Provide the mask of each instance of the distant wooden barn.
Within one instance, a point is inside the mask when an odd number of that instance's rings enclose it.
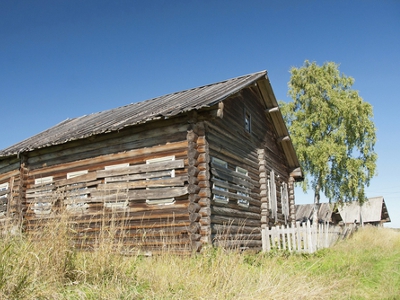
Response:
[[[368,225],[382,226],[383,224],[391,221],[387,207],[383,197],[382,196],[378,197],[368,198],[368,200],[360,206],[358,202],[347,203],[342,206],[338,206],[338,210],[344,223],[347,224],[355,223],[361,225],[370,224]]]
[[[21,224],[27,233],[40,222],[57,217],[62,212],[68,214],[77,236],[85,247],[91,247],[101,230],[118,222],[118,234],[125,244],[134,247],[139,245],[149,251],[158,251],[167,244],[178,251],[199,251],[204,244],[236,245],[240,247],[261,248],[261,228],[295,220],[294,182],[303,179],[299,163],[266,73],[262,71],[216,83],[183,91],[93,114],[66,120],[36,135],[0,151],[0,224]]]
[[[320,203],[317,214],[319,223],[324,223],[337,224],[342,221],[342,219],[336,208],[335,204],[327,203]],[[300,205],[295,205],[296,213],[296,221],[305,222],[309,220],[313,223],[314,204],[304,204]]]
[[[388,210],[385,203],[384,198],[380,196],[378,197],[369,198],[361,207],[357,201],[343,204],[324,203],[320,203],[318,213],[318,222],[327,222],[333,224],[352,224],[363,225],[367,224],[371,225],[380,226],[387,222],[391,222]],[[312,221],[313,218],[314,204],[295,205],[296,213],[296,220],[301,222],[308,220]]]

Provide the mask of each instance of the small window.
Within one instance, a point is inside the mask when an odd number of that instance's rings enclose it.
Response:
[[[88,187],[77,187],[76,189],[72,188],[69,192],[70,195],[66,198],[73,201],[68,204],[67,205],[67,210],[71,212],[81,212],[85,211],[88,207],[88,204],[82,199],[86,199],[88,196],[86,192],[87,188]],[[69,179],[84,175],[88,173],[88,170],[83,170],[79,171],[67,173],[67,179]],[[77,186],[80,184],[76,183],[75,183],[70,185],[70,187]]]
[[[105,201],[104,203],[104,207],[107,208],[111,208],[112,210],[125,209],[128,207],[128,203],[129,203],[128,199],[125,201]],[[113,165],[105,166],[105,170],[111,170],[128,167],[130,166],[129,163],[124,163],[122,164],[117,164]],[[120,189],[119,188],[118,193],[127,193],[128,191],[128,189]],[[107,183],[107,178],[105,178],[105,183]],[[130,180],[126,180],[127,183]]]
[[[121,164],[117,164],[113,165],[105,166],[105,170],[109,170],[116,169],[120,168],[129,167],[129,163],[125,163]]]
[[[51,199],[54,197],[52,188],[53,184],[53,176],[47,176],[49,177],[36,178],[35,181],[35,185],[39,185],[41,189],[39,189],[41,190],[34,193],[39,194],[41,194],[41,197],[36,199],[38,200],[33,204],[33,210],[36,215],[44,215],[49,214],[51,213],[52,203],[54,199]]]
[[[277,220],[277,214],[278,210],[277,203],[277,195],[275,178],[275,174],[274,170],[272,170],[269,175],[268,185],[269,197],[271,214],[271,218],[274,219],[275,223]]]
[[[213,200],[217,202],[226,203],[230,202],[229,201],[229,197],[224,194],[230,191],[227,189],[228,182],[220,177],[214,176],[213,189],[214,190],[213,195]],[[213,157],[212,158],[212,163],[220,167],[224,168],[228,168],[228,166],[227,162],[217,158]]]
[[[170,205],[175,203],[175,198],[171,197],[172,198],[151,199],[146,199],[146,203],[148,204],[155,205]],[[165,156],[167,157],[163,157],[146,160],[146,164],[154,164],[164,162],[173,161],[175,160],[175,156]],[[154,177],[154,173],[153,176],[150,171],[149,173],[150,177],[146,180],[157,180],[176,177],[175,176],[175,169],[171,169],[169,173],[169,175],[163,176],[158,176]],[[148,187],[145,189],[149,190],[153,189],[157,189],[157,187]]]
[[[8,193],[6,192],[9,188],[9,184],[8,182],[6,183],[0,184],[0,217],[5,216],[5,215],[7,211],[7,206],[8,202],[7,197],[8,199]]]
[[[282,208],[282,212],[284,216],[285,220],[285,224],[287,224],[288,219],[289,215],[289,202],[288,191],[288,187],[287,183],[284,182],[281,187],[281,194]]]
[[[244,121],[245,131],[249,133],[251,133],[251,114],[249,112],[245,111],[244,116]]]
[[[7,181],[6,183],[0,184],[0,192],[4,192],[4,191],[8,190],[9,186],[9,184]],[[0,198],[6,198],[7,196],[7,194],[0,194]]]
[[[243,198],[239,198],[237,202],[240,206],[248,207],[249,206],[249,202],[247,199]],[[236,172],[237,172],[246,176],[248,176],[248,172],[247,170],[240,167],[236,167]],[[249,194],[241,191],[237,191],[238,196],[249,197]],[[245,187],[240,185],[241,188],[245,188]]]
[[[79,171],[67,173],[67,179],[75,178],[76,177],[87,174],[89,172],[86,170],[82,170],[80,171]]]

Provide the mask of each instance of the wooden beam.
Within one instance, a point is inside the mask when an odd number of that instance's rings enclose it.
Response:
[[[278,143],[281,143],[286,141],[290,141],[290,137],[288,136],[281,136],[283,137],[279,137],[277,140]]]
[[[279,112],[279,107],[273,107],[268,109],[265,111],[269,113],[274,113]]]
[[[302,172],[300,167],[299,167],[295,169],[290,173],[290,175],[291,177],[296,178],[302,178],[303,176]]]

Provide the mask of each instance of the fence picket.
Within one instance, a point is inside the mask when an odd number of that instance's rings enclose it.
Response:
[[[340,237],[344,238],[355,229],[351,227],[347,227],[333,226],[327,223],[319,224],[315,227],[310,224],[310,220],[305,223],[296,222],[291,225],[283,225],[270,228],[264,228],[262,231],[262,247],[263,251],[268,252],[273,249],[284,250],[291,252],[299,252],[312,253],[320,249],[331,247]]]

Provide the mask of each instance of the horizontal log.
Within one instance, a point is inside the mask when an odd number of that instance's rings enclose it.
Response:
[[[214,176],[230,182],[250,189],[254,188],[255,184],[259,185],[248,176],[247,178],[243,178],[244,175],[243,175],[238,172],[227,169],[213,167],[212,169],[211,167],[211,172]]]
[[[208,181],[210,179],[209,172],[205,170],[203,170],[199,172],[197,177],[199,181]]]
[[[187,140],[190,141],[196,142],[198,138],[198,135],[192,130],[190,131],[188,131],[187,136]]]
[[[55,182],[56,187],[57,186],[61,186],[70,185],[78,183],[94,181],[97,179],[96,174],[95,172],[89,172],[89,173],[71,178],[69,179],[65,179]],[[32,187],[36,187],[39,185],[35,185]]]
[[[195,213],[199,212],[199,211],[201,207],[198,203],[191,202],[188,207],[189,214],[190,213]]]
[[[103,184],[99,184],[98,187],[99,190],[123,190],[139,188],[156,187],[167,187],[180,186],[184,186],[185,182],[188,181],[188,176],[180,176],[178,177],[166,178],[147,180],[143,180],[131,182],[127,182],[121,183],[122,182],[114,183],[110,183],[108,182]]]
[[[199,199],[200,201],[200,196],[199,196],[196,194],[190,194],[188,198],[190,203],[198,203]]]
[[[211,224],[211,220],[210,217],[203,217],[199,220],[199,224],[202,226],[209,226]]]
[[[198,222],[201,217],[201,215],[197,213],[190,213],[189,217],[189,221],[192,222]]]
[[[211,203],[211,202],[210,198],[200,198],[200,200],[198,202],[201,207],[209,207]]]
[[[193,184],[189,184],[187,187],[187,192],[191,194],[196,194],[200,191],[200,187],[197,185]]]
[[[200,216],[203,217],[207,217],[211,215],[211,211],[210,207],[201,207],[201,209],[199,211]]]
[[[201,251],[202,245],[203,243],[200,241],[193,241],[191,245],[192,251],[195,252],[199,252]]]
[[[168,170],[176,169],[184,167],[184,160],[174,160],[172,161],[166,161],[155,163],[147,164],[143,164],[126,167],[107,170],[100,170],[96,171],[97,178],[101,178],[113,176],[117,176],[131,174],[143,173],[148,172],[152,172]]]
[[[188,232],[192,233],[190,234],[195,234],[199,232],[200,228],[200,224],[197,222],[191,222],[189,226],[188,227]]]
[[[249,212],[236,209],[234,209],[226,207],[212,206],[211,209],[212,214],[236,218],[251,219],[260,220],[260,214],[258,213]]]
[[[199,173],[199,171],[197,167],[193,166],[189,166],[187,172],[189,177],[197,177]]]
[[[210,161],[209,157],[207,153],[200,153],[197,158],[197,164],[201,164],[204,163],[208,164]]]
[[[222,240],[220,241],[218,240],[213,243],[213,244],[218,247],[223,247],[230,248],[234,247],[247,248],[251,248],[260,247],[263,245],[262,244],[261,240],[231,240],[225,241],[227,240]]]
[[[211,230],[213,234],[219,233],[217,234],[226,233],[238,233],[243,234],[256,233],[260,232],[260,228],[258,227],[244,226],[230,225],[212,224],[211,226]]]
[[[242,226],[249,226],[260,227],[261,223],[261,220],[249,219],[244,219],[235,217],[231,217],[216,215],[212,215],[211,218],[211,222],[214,224],[220,224],[229,226],[233,225]]]
[[[198,193],[201,198],[210,198],[211,196],[211,192],[209,188],[203,188],[201,189],[200,189],[199,193]]]

